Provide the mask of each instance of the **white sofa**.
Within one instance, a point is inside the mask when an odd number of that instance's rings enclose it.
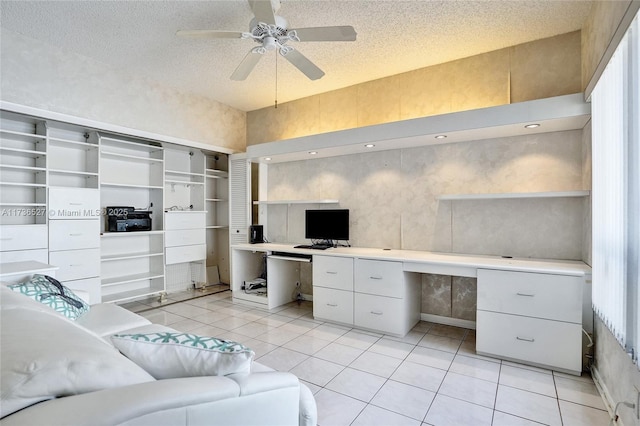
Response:
[[[256,362],[251,362],[251,372],[216,376],[187,377],[156,380],[149,373],[119,352],[110,342],[109,335],[126,333],[176,332],[170,328],[152,323],[140,316],[114,304],[97,304],[73,322],[47,306],[0,285],[1,320],[0,355],[2,398],[0,407],[1,425],[259,425],[316,425],[317,415],[315,400],[309,389],[291,373],[274,371]]]

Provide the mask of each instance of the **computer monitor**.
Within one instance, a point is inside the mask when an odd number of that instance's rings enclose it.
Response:
[[[333,241],[338,240],[349,240],[349,209],[325,209],[321,210],[305,210],[305,238],[313,240]]]

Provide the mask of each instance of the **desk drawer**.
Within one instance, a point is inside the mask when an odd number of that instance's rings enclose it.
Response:
[[[100,249],[92,249],[74,250],[51,252],[49,256],[49,263],[59,267],[57,274],[57,278],[63,282],[70,280],[75,280],[92,277],[100,277]]]
[[[374,295],[355,293],[354,316],[354,323],[356,326],[391,334],[404,335],[403,324],[404,313],[406,308],[402,299],[392,298]]]
[[[355,291],[357,292],[390,297],[402,298],[404,294],[404,274],[401,262],[371,260],[357,259],[355,265]]]
[[[205,212],[167,212],[165,215],[165,230],[188,229],[201,229],[205,228]]]
[[[48,241],[47,236],[47,225],[4,225],[0,227],[0,251],[25,250],[47,248]]]
[[[313,287],[317,286],[337,289],[351,291],[353,290],[353,258],[313,255]]]
[[[353,313],[353,292],[349,291],[339,290],[313,286],[313,312],[314,318],[324,319],[347,324],[353,324],[354,320]]]
[[[175,247],[170,247],[166,248],[166,256],[165,261],[167,265],[172,264],[194,261],[202,260],[206,259],[206,244],[200,245],[195,245]]]
[[[478,296],[477,305],[479,310],[483,310],[578,323],[582,323],[582,310],[583,300],[582,289],[584,285],[584,278],[573,276],[478,269]]]
[[[581,325],[577,324],[489,312],[478,310],[477,315],[477,326],[476,351],[479,353],[517,360],[527,361],[535,364],[577,372],[581,371],[582,367],[581,352]]]
[[[49,247],[50,251],[68,250],[100,247],[100,241],[99,220],[51,220],[49,223],[49,237],[50,243]]]
[[[53,187],[49,189],[49,219],[73,219],[86,218],[99,219],[100,209],[100,194],[98,189],[84,188],[55,188]]]
[[[181,230],[165,231],[165,247],[171,247],[202,244],[206,244],[206,237],[204,229],[192,229],[188,230]]]

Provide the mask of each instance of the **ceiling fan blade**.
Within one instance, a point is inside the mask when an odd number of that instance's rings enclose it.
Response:
[[[288,46],[289,47],[288,51],[284,54],[281,55],[286,59],[303,73],[311,80],[316,80],[321,78],[326,74],[307,58],[296,50]]]
[[[271,0],[248,0],[253,13],[257,21],[272,25],[276,25],[273,5]]]
[[[257,53],[254,48],[248,53],[233,73],[230,78],[236,81],[241,81],[245,80],[263,56],[261,53]]]
[[[328,27],[321,27],[299,28],[294,30],[301,42],[316,41],[355,41],[357,34],[352,26],[332,26]]]
[[[196,38],[242,38],[244,32],[230,31],[206,30],[181,30],[176,32],[176,35],[181,37]]]

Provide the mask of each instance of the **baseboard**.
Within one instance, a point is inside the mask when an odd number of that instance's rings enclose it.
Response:
[[[474,321],[460,319],[448,317],[441,316],[432,314],[421,313],[421,320],[435,323],[471,329],[476,329],[476,322]]]
[[[603,381],[602,382],[601,376],[597,368],[593,364],[590,369],[593,380],[598,391],[602,397],[606,408],[611,418],[613,418],[614,414],[615,407],[615,403],[611,396],[610,392]],[[616,425],[623,426],[622,420],[620,418]]]

